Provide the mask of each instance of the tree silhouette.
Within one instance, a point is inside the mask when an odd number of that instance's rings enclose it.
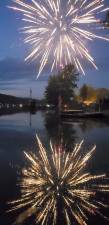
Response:
[[[70,104],[74,96],[74,90],[77,86],[78,76],[78,74],[74,66],[75,65],[67,65],[63,70],[56,75],[51,76],[48,82],[48,86],[46,87],[45,96],[47,103],[55,105],[57,107],[59,102],[59,98],[60,96],[62,100],[62,104],[64,104],[70,105]]]

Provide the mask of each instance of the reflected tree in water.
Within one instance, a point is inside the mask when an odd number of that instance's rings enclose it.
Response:
[[[87,119],[83,120],[78,120],[79,125],[80,129],[84,132],[92,130],[95,128],[101,128],[108,127],[109,125],[109,119],[107,118],[101,120],[99,119],[92,119],[94,120],[90,119],[86,120]]]
[[[59,146],[60,144],[64,146],[62,147],[67,150],[71,150],[74,146],[77,136],[76,135],[76,131],[73,125],[71,124],[67,125],[69,124],[63,123],[58,114],[55,113],[57,112],[53,112],[51,113],[47,113],[45,116],[45,126],[47,130],[49,138],[50,139],[53,141],[51,142],[56,144],[55,145]]]

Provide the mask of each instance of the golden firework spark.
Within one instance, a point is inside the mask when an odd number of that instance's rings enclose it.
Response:
[[[92,155],[95,149],[95,145],[87,154],[83,155],[81,153],[81,148],[83,144],[83,140],[80,144],[76,144],[76,145],[72,152],[66,153],[62,147],[57,148],[50,143],[50,153],[45,149],[37,136],[37,140],[39,148],[38,156],[32,153],[25,153],[25,155],[28,160],[30,164],[29,168],[23,169],[23,176],[20,182],[21,192],[21,197],[19,200],[11,202],[11,211],[20,209],[24,207],[24,212],[17,218],[16,223],[20,224],[26,219],[30,216],[34,214],[36,219],[36,223],[47,224],[49,220],[53,225],[57,224],[59,213],[59,206],[61,202],[61,211],[62,215],[65,220],[65,224],[69,225],[72,218],[77,221],[78,225],[88,225],[88,213],[93,215],[98,214],[103,216],[100,210],[101,206],[104,207],[109,207],[101,201],[96,199],[96,194],[109,192],[109,185],[106,184],[106,175],[92,175],[86,171],[86,166]]]
[[[109,39],[98,34],[99,23],[100,19],[98,19],[100,14],[108,10],[104,5],[105,0],[69,0],[66,1],[62,0],[31,0],[31,3],[29,4],[22,0],[11,0],[16,4],[15,8],[13,5],[11,8],[17,11],[22,13],[23,17],[22,19],[27,24],[22,28],[22,32],[26,35],[24,42],[29,43],[32,47],[32,51],[25,60],[35,60],[39,57],[40,65],[38,77],[43,70],[46,64],[51,64],[51,71],[55,68],[64,66],[73,63],[76,67],[78,71],[82,71],[83,75],[85,73],[83,67],[81,59],[85,58],[97,69],[94,59],[89,52],[87,48],[87,41],[91,41],[95,39],[101,39],[109,41]]]

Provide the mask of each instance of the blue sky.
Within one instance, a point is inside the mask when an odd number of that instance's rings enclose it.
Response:
[[[34,97],[41,98],[43,95],[47,81],[48,75],[47,71],[44,71],[39,80],[36,80],[37,73],[38,69],[38,62],[36,62],[36,65],[32,63],[28,64],[24,62],[25,55],[26,57],[29,52],[29,46],[24,45],[23,40],[23,35],[19,33],[19,29],[22,25],[20,18],[20,14],[16,13],[12,10],[6,7],[11,4],[11,0],[0,0],[0,92],[3,93],[10,94],[18,96],[27,96],[28,98],[30,88],[32,88]],[[93,68],[86,64],[85,67],[86,76],[80,75],[79,87],[84,83],[92,85],[95,87],[104,87],[109,88],[109,42],[101,41],[96,41],[89,44],[89,41],[87,44],[90,51],[94,57],[99,68],[98,72]],[[109,37],[109,30],[103,31]],[[108,0],[105,2],[109,4]],[[30,1],[32,0],[27,0]]]

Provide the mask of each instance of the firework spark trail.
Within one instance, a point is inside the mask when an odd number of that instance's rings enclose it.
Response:
[[[87,164],[92,156],[95,150],[95,145],[89,152],[84,155],[81,154],[81,149],[83,144],[83,140],[80,144],[77,144],[72,153],[66,153],[61,145],[57,152],[57,148],[50,143],[51,149],[48,153],[37,136],[38,147],[39,145],[39,151],[37,156],[32,153],[25,153],[26,158],[30,165],[28,168],[24,168],[22,172],[22,176],[21,180],[19,184],[21,189],[21,198],[9,203],[11,206],[11,211],[20,209],[24,207],[24,213],[20,214],[16,221],[17,224],[20,224],[29,217],[34,214],[37,222],[41,222],[41,225],[46,224],[49,220],[53,225],[57,224],[57,220],[59,215],[59,208],[60,201],[62,204],[62,209],[61,211],[67,225],[69,225],[72,218],[77,221],[78,225],[88,225],[88,213],[93,215],[98,214],[104,217],[100,211],[101,207],[108,207],[101,199],[97,200],[96,195],[98,193],[105,193],[109,192],[109,186],[107,182],[105,174],[101,175],[92,175],[86,171]]]
[[[85,74],[81,61],[84,57],[86,59],[97,69],[94,59],[89,52],[87,45],[87,41],[91,41],[95,39],[100,39],[109,41],[109,39],[105,37],[96,34],[97,28],[102,28],[98,26],[100,25],[98,15],[108,10],[109,10],[109,6],[107,9],[104,4],[105,0],[73,0],[66,1],[60,0],[48,0],[44,1],[36,0],[31,0],[30,5],[21,0],[11,0],[17,5],[10,8],[22,13],[23,18],[22,19],[26,24],[22,29],[22,31],[26,36],[24,40],[25,43],[29,43],[32,47],[32,51],[26,58],[26,60],[35,60],[39,57],[40,65],[38,76],[39,76],[48,62],[51,63],[51,71],[59,66],[61,67],[73,63],[79,72],[80,71]]]

